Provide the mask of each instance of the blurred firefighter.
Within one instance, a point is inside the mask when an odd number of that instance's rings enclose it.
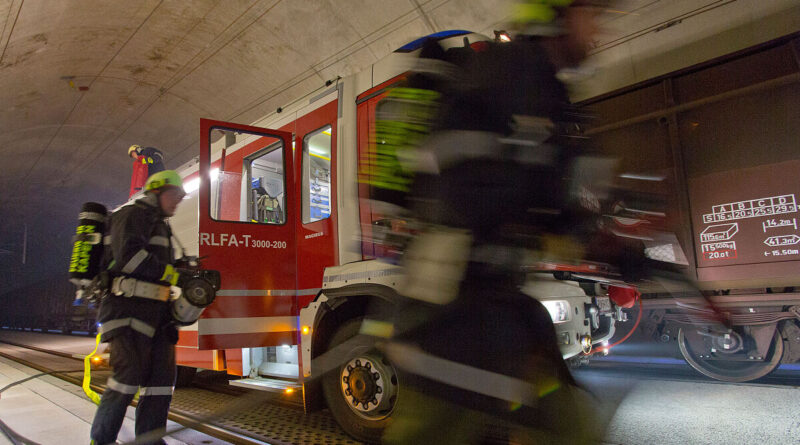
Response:
[[[414,227],[408,207],[407,197],[415,180],[414,167],[419,146],[429,134],[439,110],[439,100],[443,93],[459,83],[463,66],[471,57],[474,48],[468,45],[443,48],[435,38],[429,38],[424,43],[407,77],[389,89],[386,95],[376,106],[374,134],[366,162],[361,163],[358,182],[369,185],[369,201],[362,204],[369,208],[374,218],[373,224],[362,228],[363,240],[373,242],[376,248],[375,255],[393,263],[404,248]]]
[[[404,372],[407,384],[383,440],[388,443],[481,443],[489,436],[504,443],[589,443],[602,433],[592,425],[591,408],[563,361],[550,315],[541,303],[518,290],[526,278],[522,268],[533,253],[565,260],[580,260],[585,250],[575,236],[599,214],[602,191],[593,188],[593,175],[585,171],[597,166],[574,145],[577,116],[570,104],[565,86],[556,75],[562,69],[575,67],[585,58],[596,30],[594,21],[605,2],[582,0],[531,0],[515,4],[515,39],[509,43],[497,43],[475,53],[465,65],[462,84],[442,95],[436,128],[422,145],[410,194],[411,208],[428,225],[405,252],[408,282],[401,291],[418,302],[410,305],[394,323],[399,334],[385,347],[390,359]]]
[[[128,155],[134,160],[130,191],[129,197],[142,190],[147,178],[157,173],[165,170],[163,153],[159,150],[153,147],[142,147],[138,145],[131,145],[128,150]]]
[[[121,208],[111,215],[103,265],[107,275],[104,279],[109,290],[101,302],[98,317],[101,340],[110,344],[113,374],[108,380],[108,389],[103,395],[91,428],[92,444],[114,443],[123,421],[127,407],[138,391],[139,401],[136,409],[135,430],[137,437],[150,431],[165,429],[176,376],[175,345],[179,336],[170,311],[170,286],[181,286],[187,277],[175,268],[172,244],[172,233],[165,219],[173,215],[185,194],[180,176],[173,170],[165,170],[149,177],[145,183],[145,196]]]

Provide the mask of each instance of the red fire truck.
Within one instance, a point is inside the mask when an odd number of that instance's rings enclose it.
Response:
[[[175,235],[184,243],[188,254],[205,257],[203,267],[221,271],[222,283],[215,302],[207,308],[197,323],[181,330],[177,353],[182,374],[198,368],[221,370],[243,377],[232,384],[274,391],[301,390],[307,408],[312,408],[320,393],[343,428],[358,439],[375,439],[392,412],[403,382],[392,364],[376,352],[356,348],[342,352],[342,364],[321,379],[313,359],[357,333],[370,308],[391,306],[400,298],[396,289],[404,278],[402,267],[374,259],[376,246],[364,233],[382,216],[365,201],[367,190],[357,179],[359,168],[368,157],[376,105],[407,69],[419,39],[358,74],[329,82],[325,87],[250,125],[245,125],[202,119],[200,125],[200,155],[180,169],[188,195],[171,222]],[[544,303],[553,317],[564,358],[576,357],[613,336],[615,323],[626,316],[607,296],[604,286],[557,279],[552,273],[536,275],[523,290]],[[486,40],[483,36],[460,30],[431,35],[445,45],[464,45]]]

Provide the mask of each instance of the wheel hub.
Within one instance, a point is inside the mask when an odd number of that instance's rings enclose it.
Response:
[[[743,341],[740,335],[734,331],[729,332],[713,337],[713,344],[717,350],[723,353],[729,353],[727,354],[738,352],[742,349]]]
[[[372,413],[379,409],[384,398],[384,388],[385,380],[382,375],[380,367],[376,367],[373,360],[365,358],[358,358],[352,360],[342,368],[341,385],[345,398],[353,409],[366,414]]]

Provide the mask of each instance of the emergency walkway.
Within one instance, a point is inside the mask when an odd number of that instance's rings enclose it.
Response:
[[[84,444],[89,442],[89,432],[96,408],[79,387],[52,376],[44,376],[10,388],[0,395],[0,419],[5,425],[24,437],[42,445]],[[0,356],[0,388],[12,383],[40,373],[39,371]],[[190,444],[210,444],[215,445],[228,443],[194,430],[183,430],[165,438],[166,442],[171,445]],[[60,340],[58,345],[48,342],[46,346],[50,348],[81,355],[88,354],[87,346],[92,344],[92,339],[84,337],[59,336]],[[123,442],[134,441],[134,407],[129,407],[124,423],[117,440]],[[0,434],[0,445],[13,444],[6,435]],[[178,429],[180,425],[170,421],[167,426],[168,430]],[[75,370],[81,369],[80,363],[76,361]]]
[[[199,422],[194,431],[170,435],[169,443],[209,444],[232,443],[243,445],[304,445],[308,444],[355,445],[360,444],[344,433],[327,410],[304,414],[302,400],[296,397],[286,397],[281,394],[246,389],[230,386],[226,374],[208,371],[198,373],[191,387],[176,389],[171,406],[171,414],[176,422],[192,426],[192,422]],[[24,368],[25,362],[46,370],[82,370],[82,360],[95,346],[95,338],[87,336],[0,329],[0,366],[7,366],[16,371],[12,378],[0,380],[0,387],[13,380],[38,373],[38,369]],[[95,407],[75,384],[44,376],[41,381],[47,383],[37,389],[35,395],[46,400],[56,400],[52,393],[70,392],[71,399],[76,398],[80,401],[69,403],[83,406],[86,411],[65,415],[79,421],[74,425],[62,423],[52,428],[52,438],[40,441],[27,435],[48,416],[39,417],[34,410],[26,409],[31,418],[19,417],[32,424],[7,422],[11,427],[32,440],[43,444],[88,443],[89,425],[93,418]],[[7,398],[4,392],[0,397],[0,408],[8,409],[0,412],[0,420],[13,419],[20,405],[6,405]],[[118,440],[123,443],[132,439],[134,411],[132,407]],[[92,383],[102,388],[109,374],[108,368],[100,367],[92,371]],[[62,429],[72,431],[82,430],[74,435],[82,440],[75,442],[70,436],[64,440],[56,432]],[[68,374],[79,379],[84,375],[82,371]],[[171,422],[167,429],[171,431],[181,426]],[[97,354],[105,354],[105,345],[101,345]],[[0,376],[5,375],[4,368],[0,368]],[[48,405],[48,409],[59,409]]]

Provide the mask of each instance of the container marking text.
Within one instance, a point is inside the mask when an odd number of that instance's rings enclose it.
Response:
[[[712,206],[712,213],[703,215],[703,223],[711,223],[758,217],[797,212],[797,206],[794,194],[776,196],[736,202]]]

